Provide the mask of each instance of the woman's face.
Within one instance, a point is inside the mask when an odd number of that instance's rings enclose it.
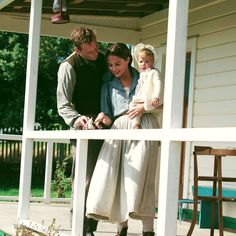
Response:
[[[128,69],[129,59],[126,60],[117,56],[111,55],[109,56],[108,57],[108,65],[109,69],[115,77],[119,78],[121,77],[126,73]]]

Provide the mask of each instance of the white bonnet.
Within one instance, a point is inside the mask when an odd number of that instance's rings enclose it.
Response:
[[[154,47],[150,45],[146,45],[142,43],[137,44],[134,48],[134,56],[136,61],[138,60],[138,56],[137,58],[139,52],[143,49],[146,48],[150,50],[154,55],[154,66],[157,62],[158,58],[158,54]]]

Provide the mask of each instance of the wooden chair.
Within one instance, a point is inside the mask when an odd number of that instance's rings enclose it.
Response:
[[[236,156],[236,150],[226,149],[214,149],[210,147],[206,146],[195,146],[193,154],[194,154],[194,189],[193,193],[194,201],[193,217],[187,236],[191,236],[197,219],[197,208],[199,200],[206,201],[211,201],[211,226],[210,235],[212,236],[214,235],[215,221],[215,216],[216,206],[218,203],[218,216],[219,232],[219,236],[223,236],[223,225],[222,202],[225,201],[236,201],[236,197],[226,197],[222,196],[222,182],[236,182],[236,177],[222,177],[222,157],[227,157]],[[213,176],[199,176],[198,173],[198,159],[197,161],[199,155],[214,156],[214,161]],[[212,192],[212,196],[199,196],[198,191],[198,185],[199,181],[208,181],[212,182],[212,186],[213,190]]]

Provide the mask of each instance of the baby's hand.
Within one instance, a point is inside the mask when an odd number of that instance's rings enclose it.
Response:
[[[159,99],[160,98],[154,98],[153,100],[152,98],[151,105],[156,108],[158,107],[160,102]]]

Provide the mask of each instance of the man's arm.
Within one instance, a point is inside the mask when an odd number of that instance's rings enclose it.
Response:
[[[59,115],[63,118],[65,122],[68,126],[73,127],[75,121],[80,115],[75,109],[73,105],[72,100],[74,89],[76,81],[76,76],[73,67],[67,62],[63,62],[60,66],[59,70],[58,71],[58,76],[57,97],[57,106]]]

